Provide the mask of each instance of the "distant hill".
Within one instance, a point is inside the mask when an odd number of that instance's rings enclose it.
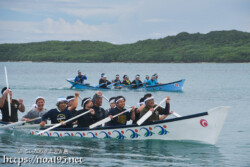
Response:
[[[233,30],[231,31],[215,31],[205,34],[196,33],[194,34],[190,34],[186,32],[182,32],[175,36],[168,36],[164,38],[154,40],[150,39],[136,42],[137,43],[116,45],[110,43],[97,41],[51,41],[20,44],[0,44],[0,61],[34,61],[38,62],[42,61],[61,62],[161,62],[207,62],[250,62],[250,33]]]

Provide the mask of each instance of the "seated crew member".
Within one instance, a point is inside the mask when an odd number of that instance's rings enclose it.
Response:
[[[95,122],[97,122],[105,118],[105,110],[101,107],[102,105],[102,93],[99,91],[98,90],[94,96],[93,96],[92,100],[93,104],[93,108],[95,112],[95,116],[96,120]]]
[[[33,124],[39,124],[41,121],[41,119],[36,120],[29,122],[32,119],[40,117],[42,118],[43,115],[49,111],[44,107],[45,103],[45,99],[43,97],[39,96],[37,97],[36,98],[36,103],[34,107],[34,108],[31,109],[27,114],[22,117],[22,121],[25,121],[30,123]]]
[[[155,77],[154,74],[151,78],[151,80],[150,80],[146,83],[148,86],[152,86],[157,85],[156,80],[155,82]]]
[[[99,80],[99,84],[103,82],[103,77],[105,74],[106,73],[102,73],[101,76],[101,78]]]
[[[158,74],[156,73],[154,74],[155,78],[155,82],[157,85],[160,84],[162,84],[158,82]]]
[[[77,115],[76,107],[77,109],[78,101],[79,93],[77,92],[75,92],[75,96],[67,96],[66,100],[67,98],[67,108],[70,112],[71,110],[72,116],[73,117]]]
[[[107,114],[111,111],[110,110],[116,107],[115,98],[117,97],[111,97],[109,100],[110,108],[105,110],[105,117],[110,116]]]
[[[65,98],[58,98],[57,102],[56,104],[57,108],[49,110],[46,114],[43,115],[42,120],[40,124],[40,126],[44,127],[46,124],[45,120],[50,119],[52,124],[55,124],[60,123],[63,125],[59,127],[66,128],[71,128],[72,126],[72,121],[66,124],[63,122],[71,118],[72,118],[72,114],[67,108],[67,99]]]
[[[82,75],[80,70],[78,70],[78,75],[75,77],[74,82],[83,84],[85,79],[86,81],[87,79],[86,75]]]
[[[112,84],[110,83],[112,82],[108,81],[106,75],[104,75],[102,80],[101,81],[100,83],[99,81],[99,87],[102,88],[108,88],[108,85]]]
[[[139,107],[137,108],[135,108],[135,121],[134,119],[132,123],[135,124],[136,124],[136,123],[140,118],[140,112],[145,106],[144,99],[145,101],[144,97],[142,98],[141,98],[138,104]]]
[[[126,112],[121,115],[117,116],[119,117],[113,118],[113,116],[122,112],[126,110],[124,107],[125,107],[125,98],[122,96],[117,96],[115,100],[117,101],[115,101],[116,103],[116,107],[109,112],[109,115],[112,120],[108,123],[109,126],[126,125],[128,120],[134,120],[135,118],[134,106],[133,109],[130,111],[132,112]]]
[[[12,99],[13,95],[11,89],[7,89],[7,87],[4,87],[1,92],[2,93],[2,97],[0,99],[0,109],[2,113],[2,121],[7,122],[13,123],[18,121],[18,109],[20,112],[24,112],[25,110],[25,108],[23,104],[23,100],[21,99],[20,99],[17,101],[16,99]],[[9,115],[8,97],[7,93],[8,94],[10,95],[10,96],[11,114]]]
[[[170,112],[170,105],[169,100],[170,102],[170,97],[166,96],[167,100],[166,99],[166,104],[165,109],[160,106],[155,110],[153,109],[157,106],[154,102],[154,98],[151,93],[144,95],[145,101],[144,99],[145,107],[141,110],[140,114],[140,118],[141,117],[145,114],[150,110],[152,113],[152,114],[144,123],[152,122],[156,121],[163,120],[169,115],[173,113],[173,111]]]
[[[88,127],[92,124],[96,122],[95,113],[96,112],[92,109],[93,105],[92,99],[90,97],[88,98],[84,98],[82,101],[82,105],[80,105],[84,108],[81,110],[77,111],[78,115],[86,112],[90,110],[90,112],[89,113],[82,116],[78,118],[77,117],[77,121],[78,127]]]
[[[133,88],[137,88],[142,86],[143,85],[140,79],[140,75],[138,73],[135,77],[135,80],[132,82]]]
[[[119,74],[117,74],[116,77],[116,79],[111,82],[116,84],[114,84],[115,87],[119,87],[121,84],[121,82],[119,78]]]
[[[122,84],[126,86],[127,85],[131,85],[131,81],[130,81],[128,76],[126,75],[123,76],[123,80]]]
[[[148,85],[147,84],[149,80],[150,80],[149,75],[146,75],[144,82],[144,85],[145,83],[147,87]]]

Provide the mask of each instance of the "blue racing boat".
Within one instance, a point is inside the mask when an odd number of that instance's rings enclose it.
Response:
[[[109,90],[113,89],[115,90],[119,89],[134,90],[153,91],[171,91],[175,92],[182,91],[185,80],[186,79],[181,79],[181,80],[169,83],[155,85],[153,86],[146,86],[145,84],[139,87],[138,87],[135,88],[131,85],[122,86],[122,85],[114,87],[112,84],[108,86],[110,87],[108,88],[102,88],[98,86],[100,85],[94,86],[92,86],[88,84],[82,84],[74,82],[72,79],[67,79],[68,82],[72,84],[72,87],[70,88],[74,87],[77,89],[81,89],[86,90],[84,89],[91,90]]]

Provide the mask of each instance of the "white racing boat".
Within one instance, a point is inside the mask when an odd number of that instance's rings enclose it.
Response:
[[[215,144],[221,131],[229,109],[230,107],[221,106],[211,109],[206,112],[169,119],[164,120],[146,124],[138,125],[134,124],[130,125],[110,127],[100,127],[92,129],[84,128],[59,128],[55,129],[39,134],[39,136],[56,137],[67,137],[72,136],[84,138],[108,138],[136,140],[162,140],[185,141],[195,141],[203,143],[211,144]],[[36,135],[40,132],[46,128],[39,129],[41,130],[35,129],[31,130],[31,134]]]

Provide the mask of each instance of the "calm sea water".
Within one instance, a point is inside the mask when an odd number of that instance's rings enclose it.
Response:
[[[14,98],[22,98],[26,107],[26,112],[34,104],[36,96],[43,96],[46,100],[46,106],[48,109],[55,108],[56,99],[60,96],[64,96],[73,95],[75,90],[69,90],[70,84],[66,82],[66,78],[74,78],[77,74],[77,69],[88,75],[87,83],[97,84],[101,73],[103,72],[107,74],[108,79],[113,79],[116,74],[122,75],[127,74],[133,81],[135,74],[140,74],[143,80],[146,74],[151,75],[158,72],[159,78],[159,82],[163,83],[186,79],[184,86],[184,91],[180,93],[172,92],[152,92],[157,102],[160,101],[167,95],[171,97],[171,109],[181,115],[185,115],[203,112],[211,108],[219,106],[231,106],[229,113],[216,145],[211,145],[172,141],[144,141],[100,140],[72,138],[66,138],[62,139],[54,138],[43,138],[29,135],[28,132],[20,132],[0,131],[0,166],[14,166],[16,165],[3,164],[3,156],[16,157],[26,157],[33,158],[35,151],[43,151],[38,156],[48,158],[55,156],[79,157],[83,157],[83,165],[94,166],[207,166],[250,166],[250,102],[250,64],[215,64],[211,63],[187,64],[147,64],[103,63],[60,63],[0,62],[0,88],[5,86],[4,66],[6,66],[8,71],[9,84],[12,89]],[[138,104],[139,99],[146,93],[142,91],[124,91],[103,91],[104,95],[108,97],[122,95],[127,98],[127,104],[132,105]],[[80,91],[81,97],[92,97],[95,91]],[[62,164],[42,164],[45,166],[62,166]],[[107,109],[108,103],[103,100],[103,107]],[[27,163],[21,166],[34,166],[34,164]],[[19,112],[19,119],[23,114]],[[70,166],[73,164],[63,164]]]

